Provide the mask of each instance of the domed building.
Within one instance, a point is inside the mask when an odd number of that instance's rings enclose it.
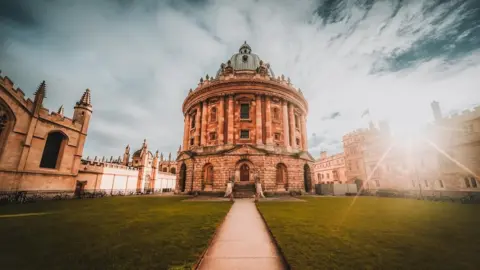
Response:
[[[257,178],[265,191],[278,192],[296,190],[311,191],[313,186],[311,181],[312,177],[311,167],[314,160],[307,150],[306,118],[308,111],[308,104],[301,91],[295,88],[285,76],[276,77],[269,64],[261,60],[259,56],[253,53],[250,46],[245,42],[226,64],[222,63],[215,77],[201,78],[196,90],[191,89],[182,106],[184,117],[184,131],[183,144],[177,156],[177,192],[204,191],[225,191],[228,180],[233,180],[236,184],[242,185],[253,184]]]

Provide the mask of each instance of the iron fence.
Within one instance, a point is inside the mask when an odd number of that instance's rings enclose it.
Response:
[[[47,200],[57,200],[80,199],[86,199],[119,196],[128,196],[151,195],[161,193],[169,193],[174,191],[170,188],[164,188],[162,189],[134,190],[129,190],[121,189],[123,190],[107,189],[85,190],[78,191],[72,190],[37,190],[15,191],[0,191],[0,205],[9,204],[17,204],[30,203]]]

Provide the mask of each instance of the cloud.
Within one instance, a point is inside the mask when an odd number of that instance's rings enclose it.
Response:
[[[342,115],[341,114],[340,112],[334,112],[330,114],[321,118],[323,120],[332,120]]]
[[[42,79],[48,82],[46,107],[55,110],[63,103],[66,115],[72,115],[74,104],[86,88],[91,88],[94,111],[84,155],[119,156],[127,143],[136,149],[146,137],[150,146],[164,152],[175,152],[182,142],[183,120],[181,105],[190,88],[195,88],[200,77],[215,74],[220,64],[228,59],[246,39],[261,59],[269,62],[277,75],[286,74],[296,86],[301,88],[309,103],[308,132],[322,135],[309,136],[310,150],[316,156],[321,148],[336,152],[341,150],[341,136],[350,130],[367,125],[367,121],[389,120],[393,129],[422,124],[432,119],[429,103],[437,99],[445,112],[464,108],[480,101],[476,82],[480,69],[480,13],[475,0],[427,1],[311,1],[278,0],[206,1],[119,1],[109,0],[87,1],[22,1],[8,0],[2,2],[0,13],[0,68],[31,96]],[[359,117],[366,107],[370,109],[370,119]],[[332,112],[341,112],[341,117],[333,116]],[[329,121],[324,115],[329,115],[336,121]]]

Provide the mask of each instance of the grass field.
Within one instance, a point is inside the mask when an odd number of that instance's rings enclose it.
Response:
[[[227,202],[182,202],[180,197],[116,197],[112,198],[41,202],[32,204],[0,206],[0,269],[163,269],[188,267],[195,263],[204,249],[216,228],[228,211],[231,205]]]
[[[338,198],[331,197],[319,198],[306,198],[307,202],[263,202],[258,205],[277,241],[293,269],[444,269],[480,269],[480,205],[468,205],[400,199],[365,197],[358,198],[349,211],[353,198],[348,197]]]

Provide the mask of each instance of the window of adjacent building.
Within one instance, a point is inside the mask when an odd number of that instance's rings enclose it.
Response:
[[[337,171],[333,171],[332,174],[332,175],[334,179],[338,179],[338,175]]]
[[[470,182],[470,181],[467,176],[466,178],[465,176],[464,180],[466,188],[470,188],[471,187]]]
[[[275,133],[274,136],[275,141],[276,140],[280,140],[280,133]]]
[[[296,138],[296,142],[297,146],[300,146],[300,139],[298,138]]]
[[[438,181],[440,188],[444,188],[444,186],[443,181],[439,179]]]
[[[243,119],[250,119],[250,117],[249,112],[250,108],[249,104],[243,103],[244,104],[240,104],[240,118]]]
[[[213,107],[210,112],[210,120],[211,122],[215,122],[217,119],[217,111],[216,107]]]
[[[275,107],[274,109],[273,107],[273,119],[276,120],[280,120],[280,114],[279,109]]]
[[[216,132],[212,132],[209,134],[210,140],[216,140],[217,138],[217,133]]]
[[[478,187],[477,180],[473,177],[470,178],[471,182],[471,186],[474,188],[477,188]]]
[[[63,133],[59,132],[52,132],[48,134],[43,152],[40,164],[40,168],[48,168],[55,169],[59,167],[63,150],[67,137]]]
[[[321,180],[321,178],[320,174],[317,174],[317,179],[320,180]]]
[[[375,180],[376,186],[376,187],[380,187],[380,184],[379,180]]]
[[[429,185],[427,180],[424,180],[425,186],[426,187],[430,186]]]
[[[469,134],[473,132],[473,124],[466,124],[463,128],[464,134]]]
[[[241,130],[240,133],[240,139],[249,139],[249,130]]]
[[[329,173],[326,174],[328,180],[330,177]]]

